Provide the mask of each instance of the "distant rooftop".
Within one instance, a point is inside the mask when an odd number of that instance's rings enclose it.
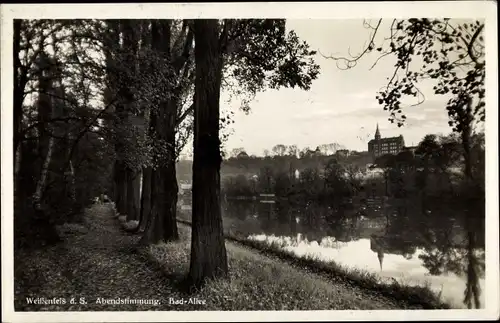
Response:
[[[369,141],[369,143],[374,142],[383,142],[396,141],[402,141],[403,139],[402,135],[396,137],[392,137],[380,138],[379,140],[373,139]]]

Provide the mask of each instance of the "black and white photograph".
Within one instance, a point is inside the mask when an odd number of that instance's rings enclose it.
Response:
[[[1,6],[2,322],[54,322],[227,321],[499,319],[498,102],[498,54],[496,1],[375,2],[278,3],[6,4]]]

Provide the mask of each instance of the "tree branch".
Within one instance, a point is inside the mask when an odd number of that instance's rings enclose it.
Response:
[[[186,63],[188,61],[192,47],[193,42],[194,38],[194,34],[192,28],[189,28],[186,36],[186,40],[185,40],[182,53],[175,59],[174,64],[176,72],[178,73]],[[187,25],[186,28],[188,28]]]
[[[178,116],[176,120],[176,125],[174,126],[178,127],[186,118],[189,115],[194,111],[194,102],[190,107],[185,110],[182,114]]]
[[[61,117],[57,118],[53,118],[45,121],[40,121],[33,124],[22,130],[20,134],[19,135],[19,140],[21,140],[25,139],[24,136],[27,132],[43,124],[58,122],[63,121],[63,122],[76,121],[83,121],[83,119],[82,118],[74,117]]]
[[[340,68],[340,67],[337,62],[337,67],[340,69],[347,70],[345,69],[350,69],[356,66],[358,60],[364,56],[364,55],[372,50],[374,46],[374,40],[376,36],[382,21],[382,17],[378,22],[376,26],[374,27],[369,26],[371,30],[372,29],[373,29],[373,33],[370,38],[368,46],[365,46],[365,48],[358,56],[350,54],[351,58],[341,57],[327,56],[323,55],[320,51],[320,53],[324,58],[328,59],[332,59],[338,62],[338,61],[342,61],[346,64],[346,68]]]
[[[64,168],[62,169],[66,169],[68,167],[73,155],[76,148],[81,138],[87,133],[91,126],[95,124],[95,123],[110,107],[114,105],[114,104],[117,100],[115,97],[108,105],[104,107],[104,109],[97,114],[80,132],[76,138],[75,138],[69,154],[68,159]]]
[[[467,46],[467,50],[469,55],[473,61],[477,64],[481,64],[476,60],[478,59],[473,53],[473,45],[475,41],[481,32],[484,27],[484,24],[478,28],[472,37],[471,40]]]

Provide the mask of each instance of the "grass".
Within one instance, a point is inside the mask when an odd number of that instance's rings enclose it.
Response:
[[[340,283],[370,291],[382,296],[406,303],[410,307],[416,306],[425,309],[449,309],[450,305],[442,301],[440,296],[431,291],[428,286],[409,286],[395,280],[389,282],[385,281],[381,281],[377,275],[363,270],[349,268],[340,265],[333,261],[323,261],[309,255],[299,257],[291,252],[284,250],[278,242],[269,244],[263,241],[251,240],[243,236],[239,236],[234,234],[226,234],[226,240],[248,247],[262,254],[273,257],[293,266],[322,276],[336,283]],[[177,221],[186,225],[190,225],[189,221],[179,220]]]
[[[376,293],[367,292],[361,288],[340,282],[335,283],[313,272],[294,267],[289,264],[278,259],[261,254],[250,248],[227,241],[226,245],[230,275],[229,279],[217,279],[208,281],[202,288],[186,294],[185,298],[195,298],[206,301],[206,305],[199,305],[197,310],[320,310],[395,309],[412,308],[408,305]],[[180,240],[174,242],[162,243],[138,249],[139,253],[151,264],[163,272],[166,277],[180,287],[189,268],[191,227],[180,224],[179,229]]]

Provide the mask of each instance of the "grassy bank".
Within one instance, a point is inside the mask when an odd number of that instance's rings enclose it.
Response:
[[[257,252],[252,248],[228,241],[226,245],[230,274],[229,279],[212,280],[200,289],[186,294],[185,298],[195,298],[206,301],[205,305],[199,307],[198,310],[325,310],[390,309],[422,308],[384,296],[379,293],[371,291],[339,281],[334,281],[311,271],[293,266],[274,257],[270,257]],[[191,227],[187,225],[179,224],[180,239],[178,241],[138,248],[139,253],[151,264],[163,272],[167,279],[182,288],[183,279],[189,268]]]
[[[429,309],[447,309],[451,306],[445,303],[426,286],[410,286],[402,284],[394,280],[391,282],[381,282],[377,275],[362,270],[347,268],[332,261],[328,262],[322,261],[309,256],[299,257],[292,253],[282,249],[280,245],[276,244],[269,244],[265,242],[247,239],[246,237],[230,234],[226,234],[227,240],[252,249],[263,255],[276,259],[294,267],[299,270],[305,271],[319,275],[325,279],[336,284],[340,284],[354,288],[359,288],[365,291],[365,293],[372,293],[381,297],[392,299],[406,307]],[[183,220],[178,220],[178,222],[189,226],[191,222]],[[300,280],[300,276],[296,278]]]

